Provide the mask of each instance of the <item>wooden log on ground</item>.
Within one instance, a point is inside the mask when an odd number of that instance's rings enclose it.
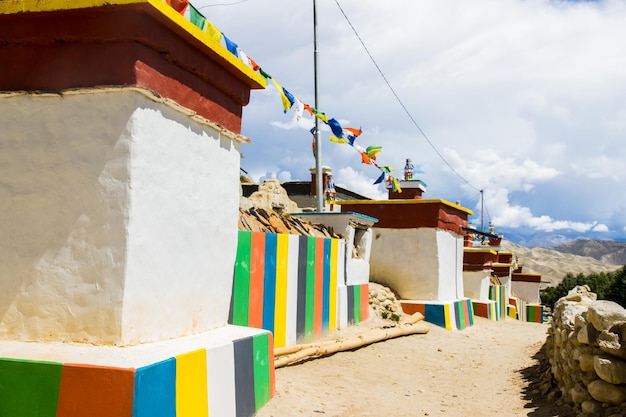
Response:
[[[304,360],[330,355],[342,351],[351,350],[381,341],[397,337],[415,334],[426,334],[429,330],[429,326],[424,323],[418,323],[416,324],[402,324],[394,327],[373,329],[360,335],[349,338],[307,345],[291,353],[281,355],[276,358],[276,352],[282,353],[277,349],[275,351],[275,369],[300,362]],[[286,349],[282,352],[287,352],[290,350]]]

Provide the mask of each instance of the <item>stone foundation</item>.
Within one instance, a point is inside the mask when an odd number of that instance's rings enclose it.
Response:
[[[601,416],[610,417],[626,415],[626,310],[614,302],[606,301],[596,301],[596,294],[589,292],[589,287],[577,287],[567,296],[559,300],[555,306],[553,319],[547,341],[547,354],[551,365],[552,373],[565,399],[573,403],[583,416]]]

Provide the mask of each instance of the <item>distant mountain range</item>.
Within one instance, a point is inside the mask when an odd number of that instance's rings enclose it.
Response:
[[[626,264],[626,242],[619,242],[611,240],[576,239],[576,240],[561,244],[553,248],[559,252],[591,257],[600,261],[612,264],[621,265]]]
[[[571,245],[571,251],[552,249],[540,247],[531,248],[517,244],[507,240],[503,240],[501,249],[515,252],[519,262],[525,272],[542,274],[543,287],[556,285],[561,282],[565,275],[569,272],[575,275],[581,273],[586,274],[613,271],[620,268],[626,262],[617,262],[624,253],[626,243],[611,241],[599,241],[588,239],[581,239],[564,244],[558,247]],[[596,248],[595,257],[591,255],[591,248]],[[612,246],[609,242],[616,244]]]
[[[538,232],[521,228],[510,228],[502,227],[496,229],[496,234],[503,234],[504,238],[512,242],[531,248],[535,247],[554,248],[576,240],[611,241],[625,241],[622,238],[614,234],[616,236],[610,236],[606,233],[596,232],[588,232],[583,236],[579,233],[571,231],[563,231],[559,233],[549,232]]]

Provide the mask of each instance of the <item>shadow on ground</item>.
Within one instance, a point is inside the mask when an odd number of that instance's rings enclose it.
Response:
[[[526,386],[523,391],[523,398],[528,402],[525,407],[529,409],[528,416],[535,417],[575,417],[578,413],[573,407],[562,398],[560,390],[557,386],[552,376],[548,359],[546,355],[546,345],[544,344],[541,348],[533,357],[536,361],[534,365],[518,371],[526,383]]]

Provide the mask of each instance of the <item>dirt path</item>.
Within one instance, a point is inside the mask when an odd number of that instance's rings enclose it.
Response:
[[[428,334],[397,338],[358,349],[276,370],[276,394],[273,400],[259,412],[258,417],[319,416],[349,417],[354,416],[529,416],[538,417],[557,416],[568,417],[573,415],[569,409],[546,401],[532,380],[539,378],[537,355],[545,341],[547,325],[520,322],[509,319],[498,322],[478,318],[474,327],[453,333],[432,325]]]

